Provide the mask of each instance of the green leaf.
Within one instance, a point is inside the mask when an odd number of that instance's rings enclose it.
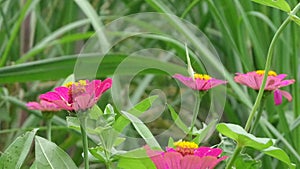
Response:
[[[105,162],[106,161],[105,158],[106,158],[105,155],[104,150],[102,146],[99,146],[95,147],[89,148],[89,152],[98,160],[101,162]]]
[[[150,108],[152,104],[158,97],[159,96],[155,95],[147,98],[137,104],[132,108],[129,110],[127,111],[131,114],[138,117],[140,115],[146,111],[146,110]],[[120,116],[116,121],[113,126],[115,130],[121,132],[130,122],[129,120],[122,116]]]
[[[290,12],[291,10],[291,9],[288,3],[284,0],[251,0],[253,1],[260,4],[276,8],[286,12]]]
[[[172,137],[169,137],[168,143],[168,147],[173,147],[174,145],[174,141]]]
[[[72,160],[68,154],[55,144],[41,137],[37,136],[35,138],[35,158],[36,168],[49,169],[56,169],[60,168],[69,169],[76,169],[78,168]]]
[[[144,148],[141,148],[130,151],[129,151],[121,156],[120,157],[118,164],[118,168],[127,169],[134,169],[132,168],[141,169],[153,169],[157,168],[155,166],[149,157],[148,157]]]
[[[193,131],[193,133],[192,134],[197,136],[193,139],[193,142],[197,143],[195,144],[200,144],[207,135],[215,125],[217,122],[217,120],[214,120],[212,121],[207,125],[206,126],[204,122],[203,124],[203,128],[197,131]]]
[[[184,131],[184,132],[186,135],[189,131],[188,127],[184,124],[178,115],[175,111],[173,107],[172,106],[168,104],[169,105],[167,105],[170,111],[171,115],[172,118],[174,122],[180,129]]]
[[[61,78],[65,78],[69,75],[73,73],[76,62],[78,58],[78,55],[67,56],[47,59],[44,60],[31,62],[0,68],[0,84],[12,83],[19,82],[25,82],[37,80],[56,80]],[[137,56],[133,56],[126,58],[128,55],[120,54],[109,54],[104,57],[99,66],[102,70],[97,72],[96,78],[107,77],[105,76],[114,74],[117,67],[125,58],[128,63],[124,68],[124,71],[119,71],[119,74],[136,74],[136,70],[142,67],[147,63],[147,66],[154,68],[152,69],[146,70],[140,73],[145,74],[149,73],[158,74],[165,74],[165,72],[169,72],[171,74],[180,73],[184,73],[186,70],[181,66],[171,63],[167,63],[162,61],[156,60],[149,58]],[[97,63],[99,60],[99,54],[82,54],[81,57],[85,57],[84,61],[88,63]],[[165,68],[164,71],[160,70],[161,66]],[[81,78],[78,74],[77,78]],[[133,68],[132,65],[137,65]],[[47,74],[47,76],[44,75]]]
[[[14,169],[21,168],[22,165],[26,157],[30,150],[34,136],[36,133],[38,129],[34,129],[33,131],[27,132],[23,135],[16,138],[13,143],[9,145],[9,146],[0,157],[0,167],[1,169],[4,168]]]
[[[159,144],[156,140],[154,136],[152,135],[151,131],[147,128],[143,122],[133,115],[127,112],[123,111],[120,112],[124,115],[124,116],[130,120],[136,130],[140,135],[146,142],[151,148],[157,148],[161,149],[160,145]]]
[[[98,107],[99,106],[95,104],[89,111],[88,114],[89,114],[89,118],[92,119],[97,120],[102,114],[103,116],[103,114],[102,110]]]
[[[234,163],[235,168],[240,169],[238,168],[247,169],[260,169],[261,167],[261,161],[257,161],[257,160],[251,158],[249,155],[245,154],[242,154],[238,156],[235,162],[235,165]]]
[[[98,134],[102,131],[102,127],[101,129],[99,128],[98,130],[96,123],[96,121],[95,120],[87,119],[87,121],[86,132],[90,134]],[[67,116],[66,118],[67,124],[68,127],[71,128],[76,129],[74,130],[80,131],[80,120],[76,117]]]
[[[34,161],[30,168],[31,169],[37,169],[37,166],[35,161]]]
[[[268,155],[273,157],[285,163],[289,166],[290,169],[294,169],[296,168],[295,164],[291,163],[289,156],[281,149],[273,146],[272,146],[268,148],[263,150],[262,152],[263,152]]]
[[[224,135],[236,141],[240,146],[244,146],[251,147],[258,150],[262,150],[267,148],[273,145],[273,141],[269,138],[258,138],[253,135],[246,132],[241,126],[233,124],[227,123],[221,123],[216,126],[216,127],[219,132]]]

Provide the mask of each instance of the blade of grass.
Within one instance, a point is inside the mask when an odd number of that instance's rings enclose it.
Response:
[[[0,59],[0,67],[2,67],[6,64],[9,54],[9,53],[12,48],[14,41],[16,38],[20,29],[21,25],[23,21],[26,16],[27,13],[31,6],[31,4],[35,4],[37,3],[32,3],[33,0],[27,0],[25,4],[20,13],[20,15],[14,26],[13,26],[11,35],[4,52],[1,58]],[[37,1],[39,0],[34,0]]]

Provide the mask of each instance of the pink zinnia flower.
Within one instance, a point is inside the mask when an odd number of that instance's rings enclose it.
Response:
[[[280,74],[278,75],[273,71],[269,71],[268,74],[266,85],[264,90],[269,91],[274,91],[274,99],[275,105],[278,105],[282,103],[282,96],[284,96],[288,101],[292,101],[292,97],[291,94],[285,91],[279,90],[279,88],[293,84],[295,81],[294,79],[286,80],[282,80],[288,75],[284,74]],[[265,74],[264,70],[259,70],[257,71],[249,72],[245,74],[239,73],[238,72],[234,78],[236,82],[247,86],[256,90],[259,90],[262,83],[264,72]]]
[[[75,110],[76,111],[80,110],[83,111],[92,107],[98,101],[102,94],[112,86],[112,79],[108,78],[102,82],[101,80],[94,80],[90,82],[87,80],[81,80],[78,82],[73,83],[73,82],[69,83],[64,86],[62,86],[55,88],[53,92],[48,92],[44,94],[40,95],[39,99],[44,100],[55,104],[60,108],[66,110],[71,111]]]
[[[33,110],[37,110],[51,112],[59,111],[62,109],[60,108],[55,104],[44,100],[39,101],[41,102],[28,102],[26,105],[28,109]]]
[[[197,143],[182,141],[174,143],[175,148],[171,148],[167,147],[167,152],[152,150],[147,146],[145,148],[148,155],[151,159],[157,168],[158,169],[213,169],[218,163],[227,158],[227,155],[219,158],[218,157],[222,152],[222,150],[218,148],[202,147],[198,147]]]
[[[204,91],[208,90],[219,85],[227,83],[226,81],[213,78],[208,75],[204,74],[194,74],[194,78],[190,77],[187,77],[180,74],[175,74],[173,77],[177,79],[182,82],[182,83],[188,87],[194,89],[192,90],[197,90]]]

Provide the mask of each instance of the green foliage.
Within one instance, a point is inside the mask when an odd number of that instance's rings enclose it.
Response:
[[[273,145],[273,141],[269,138],[260,138],[256,137],[253,135],[246,132],[241,126],[233,124],[225,123],[219,123],[216,128],[220,133],[236,141],[238,145],[243,146],[251,147],[256,149],[258,150],[262,150],[267,148]]]
[[[35,158],[34,167],[39,168],[52,169],[61,168],[72,169],[76,169],[77,167],[73,161],[66,152],[59,147],[55,144],[41,137],[37,136],[35,138]]]
[[[282,161],[288,165],[291,169],[295,168],[294,164],[291,163],[290,159],[286,153],[282,150],[279,148],[272,146],[273,145],[273,141],[268,138],[260,138],[256,137],[253,135],[246,132],[241,126],[233,124],[225,123],[219,123],[217,126],[217,130],[222,134],[236,141],[237,145],[241,146],[242,147],[251,147],[253,148],[261,151],[268,155],[269,155]]]
[[[272,7],[277,8],[286,12],[290,12],[291,10],[291,9],[288,3],[284,0],[251,0],[257,3],[261,3],[260,4]]]
[[[156,168],[154,164],[153,163],[150,158],[148,158],[144,148],[139,148],[126,153],[121,156],[119,161],[118,166],[119,168],[128,169],[134,168],[149,169],[154,169]]]
[[[175,73],[187,74],[186,67],[183,63],[188,63],[185,57],[184,42],[168,35],[155,33],[141,34],[132,37],[127,35],[130,29],[118,30],[118,26],[107,32],[101,32],[102,27],[121,17],[144,12],[155,12],[166,13],[183,18],[202,31],[215,49],[211,49],[219,55],[220,62],[211,59],[209,52],[195,53],[200,45],[196,40],[200,37],[184,27],[173,17],[167,17],[166,21],[176,30],[192,41],[195,46],[189,49],[191,65],[199,72],[205,72],[206,68],[212,68],[222,73],[228,81],[224,114],[220,120],[237,124],[244,124],[248,117],[248,113],[257,95],[255,91],[238,86],[233,79],[234,73],[252,71],[264,68],[269,45],[272,38],[285,18],[296,23],[287,25],[276,43],[271,69],[278,73],[284,73],[297,81],[292,87],[286,87],[286,91],[291,91],[293,98],[292,103],[285,102],[280,106],[275,107],[271,98],[267,99],[266,108],[255,132],[251,135],[237,125],[221,124],[217,127],[225,135],[235,140],[240,144],[261,150],[261,155],[251,149],[244,150],[248,155],[242,155],[236,161],[237,168],[285,168],[285,164],[294,169],[292,162],[300,166],[300,112],[299,103],[300,99],[299,60],[299,29],[300,21],[296,10],[290,11],[294,6],[299,9],[298,0],[257,0],[247,1],[231,0],[225,1],[211,0],[203,1],[197,0],[189,1],[129,0],[119,1],[115,0],[107,1],[88,0],[64,1],[55,0],[51,1],[29,0],[25,1],[0,1],[0,100],[0,151],[3,152],[0,157],[0,169],[4,165],[12,168],[41,168],[34,156],[35,151],[30,151],[31,143],[34,138],[35,130],[19,136],[24,131],[40,128],[35,140],[39,145],[40,160],[46,162],[42,150],[49,151],[53,148],[68,161],[82,167],[82,152],[79,143],[79,130],[80,122],[77,117],[65,117],[65,113],[56,113],[53,119],[52,137],[57,146],[41,138],[45,136],[45,128],[41,112],[27,109],[25,103],[37,99],[39,94],[51,90],[54,86],[79,79],[79,76],[71,76],[63,82],[64,78],[73,73],[81,49],[94,37],[96,44],[107,40],[107,44],[99,47],[104,49],[113,44],[109,44],[110,37],[127,37],[110,49],[102,60],[95,78],[103,78],[113,75],[136,75],[131,82],[128,93],[130,100],[123,96],[127,89],[120,88],[118,98],[127,104],[125,111],[114,109],[115,103],[108,95],[103,95],[98,105],[105,111],[96,106],[90,110],[87,125],[87,131],[89,135],[90,152],[98,162],[114,162],[120,168],[156,168],[142,148],[130,151],[140,145],[135,142],[125,140],[124,136],[142,137],[155,147],[159,143],[162,148],[167,144],[167,139],[150,139],[153,135],[161,134],[159,138],[169,137],[169,146],[175,141],[168,134],[176,135],[177,129],[170,132],[159,133],[174,124],[187,135],[189,131],[187,121],[191,115],[187,111],[179,116],[178,109],[187,109],[179,105],[181,92],[185,90],[174,86],[174,81],[169,77]],[[158,96],[146,96],[156,88],[164,92],[168,108],[157,119],[145,125],[138,119],[152,117],[144,112],[149,109]],[[180,59],[182,64],[171,59],[167,62],[144,55],[129,56],[135,52],[135,47],[142,49],[156,48],[168,51]],[[201,143],[206,135],[213,129],[216,122],[212,121],[201,129],[191,131],[195,142]],[[147,22],[133,19],[127,23],[160,33],[157,27]],[[209,109],[206,101],[203,101],[196,124],[202,124]],[[81,51],[86,62],[92,64],[98,61],[100,54]],[[205,67],[195,60],[200,55],[202,59],[212,61],[211,66]],[[204,143],[208,145],[217,144],[218,140],[215,134]],[[137,75],[137,67],[142,69],[144,64],[156,68],[144,70]],[[72,150],[71,156],[64,155],[58,147]],[[121,71],[116,71],[125,59],[127,63]],[[272,146],[270,139],[274,140],[279,148]],[[136,105],[128,110],[129,101]],[[232,152],[235,144],[226,147]],[[165,53],[158,53],[158,58],[164,57]],[[7,159],[13,159],[10,163],[2,162]],[[112,106],[104,108],[109,102]],[[19,147],[15,152],[14,145]],[[151,18],[155,24],[156,19]],[[207,95],[207,100],[212,99]]]
[[[156,140],[154,136],[152,135],[151,131],[147,128],[143,122],[133,115],[127,112],[123,111],[121,113],[132,123],[136,130],[151,148],[161,149],[160,145],[159,144]]]
[[[29,152],[32,145],[32,142],[37,131],[37,129],[34,129],[33,131],[27,132],[21,136],[20,136],[14,140],[4,152],[1,156],[0,159],[0,168],[9,168],[13,169],[13,168],[17,169],[21,168]]]
[[[261,168],[261,162],[253,159],[248,155],[244,154],[241,154],[237,159],[234,165],[235,165],[236,168],[251,169],[257,169]]]

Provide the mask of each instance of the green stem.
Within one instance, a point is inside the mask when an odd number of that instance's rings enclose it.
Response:
[[[264,95],[261,102],[261,105],[259,109],[253,124],[250,130],[250,133],[254,132],[254,131],[256,127],[259,122],[260,119],[262,115],[262,111],[263,112],[266,101],[266,97]]]
[[[240,153],[243,147],[239,145],[236,146],[238,147],[236,147],[232,157],[228,163],[225,169],[231,169],[232,165],[233,167],[234,161],[235,161],[237,157]]]
[[[192,140],[192,132],[196,122],[199,111],[201,101],[203,94],[197,91],[195,93],[196,100],[196,104],[194,108],[192,120],[189,133],[190,137],[190,140]]]
[[[193,0],[185,10],[181,16],[180,18],[183,18],[181,19],[185,18],[185,17],[190,10],[195,6],[197,5],[197,3],[201,0],[194,0],[194,2]]]
[[[262,83],[257,97],[251,112],[249,116],[245,126],[245,130],[248,132],[251,126],[253,119],[261,101],[264,91],[266,84],[268,74],[267,72],[269,71],[271,64],[273,56],[274,46],[275,48],[275,42],[278,40],[279,36],[288,24],[290,23],[291,19],[291,15],[293,15],[298,11],[300,7],[300,3],[297,4],[297,5],[290,14],[281,25],[277,31],[276,32],[270,44],[267,56],[267,60],[265,66],[265,71]],[[226,167],[226,169],[231,169],[231,168],[233,165],[235,160],[242,150],[244,148],[237,145],[237,147],[236,147],[233,155]],[[260,118],[261,117],[257,117],[258,122]]]
[[[273,56],[274,46],[275,48],[275,42],[278,40],[279,36],[284,29],[288,24],[290,21],[290,15],[283,23],[279,28],[275,34],[270,44],[267,56],[267,59],[265,67],[265,71],[262,83],[257,97],[254,105],[247,121],[245,128],[246,131],[249,131],[252,122],[255,115],[256,111],[258,108],[262,98],[266,84],[268,73],[267,73],[270,69],[271,64]]]
[[[89,169],[88,151],[88,141],[86,131],[85,132],[86,126],[86,119],[85,117],[80,120],[81,122],[80,126],[82,138],[83,146],[84,159],[84,163],[85,169]]]
[[[111,156],[110,152],[107,147],[107,144],[106,144],[104,139],[101,133],[99,136],[99,137],[102,145],[104,149],[105,159],[106,157],[105,162],[106,169],[110,169],[112,168],[111,166],[111,162],[110,158]]]
[[[46,120],[47,129],[46,130],[48,140],[51,141],[51,137],[52,123],[52,118],[50,118]]]

